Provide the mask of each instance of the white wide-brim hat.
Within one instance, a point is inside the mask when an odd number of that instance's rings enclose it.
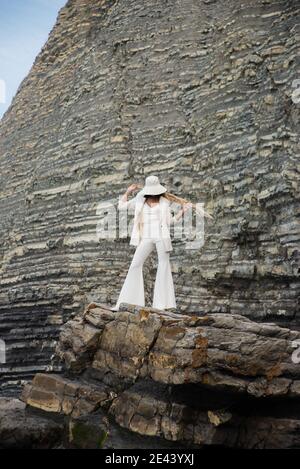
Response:
[[[159,180],[157,176],[148,176],[145,180],[145,185],[143,189],[141,190],[141,194],[145,196],[148,195],[158,195],[167,192],[167,189],[159,183]]]

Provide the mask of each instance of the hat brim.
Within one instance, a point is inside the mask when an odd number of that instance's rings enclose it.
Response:
[[[154,185],[156,186],[152,186],[144,187],[141,191],[142,195],[158,195],[167,192],[167,190],[164,186],[160,185]]]

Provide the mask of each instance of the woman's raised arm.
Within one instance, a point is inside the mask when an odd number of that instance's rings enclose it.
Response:
[[[134,204],[135,198],[130,200],[129,202],[128,197],[128,196],[140,188],[141,187],[137,184],[134,184],[130,185],[124,194],[119,198],[118,209],[121,210],[129,208]]]

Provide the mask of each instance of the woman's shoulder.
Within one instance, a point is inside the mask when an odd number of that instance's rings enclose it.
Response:
[[[166,198],[167,197],[161,196],[161,198],[163,202],[164,203],[168,205],[170,205],[170,201]]]
[[[140,201],[144,200],[144,196],[142,191],[140,191],[135,195],[135,199]]]

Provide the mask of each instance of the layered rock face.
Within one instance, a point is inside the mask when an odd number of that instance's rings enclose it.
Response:
[[[55,28],[0,124],[0,337],[7,341],[7,365],[1,368],[1,379],[8,391],[21,378],[26,378],[49,365],[60,325],[89,300],[115,303],[134,250],[125,238],[99,240],[96,234],[98,202],[115,201],[132,181],[141,182],[148,174],[156,174],[171,191],[197,202],[204,202],[215,219],[205,225],[205,245],[199,250],[187,250],[185,240],[175,239],[171,259],[179,310],[183,312],[239,313],[260,320],[271,318],[299,327],[299,163],[296,158],[298,108],[293,99],[297,47],[296,22],[299,3],[294,1],[186,0],[110,0],[70,0],[62,10]],[[146,264],[146,301],[151,301],[156,260],[152,257]]]
[[[295,342],[300,342],[300,333],[272,324],[259,324],[239,315],[211,314],[201,317],[183,315],[123,304],[121,311],[115,314],[103,307],[93,307],[66,324],[62,331],[57,351],[67,370],[64,376],[39,374],[24,388],[23,399],[29,408],[39,409],[50,415],[67,415],[70,442],[80,447],[93,447],[105,439],[105,447],[115,447],[115,438],[122,428],[128,436],[122,439],[121,447],[126,448],[136,436],[147,436],[159,448],[172,443],[179,447],[201,447],[213,445],[246,448],[300,448],[300,367],[292,359]],[[78,436],[83,426],[86,439]],[[98,437],[90,439],[91,433]]]

